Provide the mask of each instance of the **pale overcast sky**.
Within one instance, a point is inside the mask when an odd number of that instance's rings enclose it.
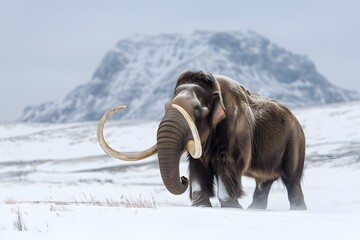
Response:
[[[164,0],[139,1],[135,0],[106,0],[102,1],[80,0],[63,0],[59,1],[37,0],[0,0],[0,79],[1,83],[0,108],[0,122],[13,121],[20,116],[25,106],[38,104],[62,98],[75,87],[88,81],[106,52],[115,45],[118,40],[128,37],[135,33],[146,34],[171,33],[190,33],[196,30],[253,30],[295,53],[309,56],[313,60],[319,71],[332,82],[344,88],[360,91],[360,1],[345,0],[341,1],[318,1],[314,0],[290,1],[286,0],[268,1],[255,0],[251,1],[239,0],[230,1],[194,0],[170,1]]]

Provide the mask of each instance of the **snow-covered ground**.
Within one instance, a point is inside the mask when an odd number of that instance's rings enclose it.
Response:
[[[294,112],[303,125],[307,139],[307,154],[305,175],[303,185],[308,211],[290,211],[285,188],[280,182],[275,182],[270,193],[268,211],[256,211],[220,208],[216,199],[211,200],[215,208],[191,208],[187,193],[180,196],[171,195],[163,186],[157,165],[156,156],[136,163],[131,163],[119,161],[105,155],[97,144],[96,135],[97,122],[66,124],[0,124],[0,239],[97,239],[105,237],[109,239],[221,239],[226,238],[269,239],[360,239],[360,188],[358,184],[360,180],[360,102],[299,109]],[[105,131],[106,137],[112,146],[118,149],[129,151],[145,149],[155,143],[158,122],[108,122]],[[243,183],[247,196],[239,200],[245,208],[250,204],[255,183],[252,179],[244,177]],[[187,163],[185,159],[181,163],[181,173],[187,176]],[[27,231],[18,231],[19,215]]]

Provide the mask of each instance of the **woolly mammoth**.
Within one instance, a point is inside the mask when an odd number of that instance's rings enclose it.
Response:
[[[159,125],[157,133],[157,143],[152,147],[142,152],[134,153],[123,153],[115,150],[106,143],[103,134],[103,128],[106,120],[114,112],[125,107],[120,107],[113,109],[106,113],[100,121],[98,128],[98,139],[103,150],[114,157],[124,160],[131,161],[141,160],[158,152],[159,165],[162,179],[167,190],[174,194],[181,194],[185,192],[190,184],[190,197],[193,206],[211,206],[210,198],[216,195],[222,207],[241,207],[237,199],[243,195],[241,176],[248,176],[256,179],[256,188],[253,195],[253,201],[248,208],[266,209],[269,191],[273,182],[280,178],[286,187],[290,204],[290,209],[306,209],[301,184],[304,165],[305,147],[305,137],[300,123],[288,109],[275,101],[251,93],[236,82],[224,76],[214,75],[201,71],[199,72],[186,72],[180,75],[177,81],[173,96],[165,105],[165,114]],[[188,152],[189,168],[189,180],[179,174],[179,159],[184,152]],[[217,184],[217,193],[213,188]]]

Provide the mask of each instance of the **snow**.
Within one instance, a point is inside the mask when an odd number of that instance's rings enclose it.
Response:
[[[275,182],[270,192],[268,210],[245,210],[251,203],[255,183],[253,179],[244,177],[243,185],[246,196],[238,200],[245,209],[223,209],[216,198],[211,199],[214,208],[198,208],[192,207],[187,193],[179,196],[172,195],[164,188],[157,165],[156,156],[136,163],[123,162],[105,155],[98,145],[96,138],[96,122],[65,124],[23,124],[17,123],[0,125],[0,239],[97,239],[105,237],[109,239],[210,239],[236,238],[261,239],[359,239],[358,227],[360,223],[360,193],[358,185],[360,181],[360,102],[299,109],[294,111],[304,128],[307,139],[307,150],[305,175],[303,181],[303,188],[308,211],[290,211],[285,187],[279,182]],[[138,122],[122,121],[106,123],[105,137],[114,148],[129,151],[135,151],[145,149],[155,143],[158,122]],[[128,207],[119,203],[127,199],[134,202],[140,199],[151,203],[148,208]],[[15,231],[14,224],[20,214],[27,228],[26,231]],[[187,176],[187,162],[183,159],[180,165],[181,175]]]
[[[23,124],[21,123],[0,125],[0,131],[1,135],[0,142],[0,149],[2,156],[2,161],[23,161],[57,159],[79,158],[102,155],[103,151],[98,146],[96,135],[97,122],[88,122],[86,123],[58,124]],[[147,147],[152,146],[156,140],[156,131],[158,126],[158,122],[145,122],[135,121],[130,122],[124,121],[122,122],[110,122],[106,125],[105,134],[106,139],[115,147],[128,149],[128,151],[141,150],[135,146],[140,146],[140,143]],[[133,141],[119,141],[122,139],[130,139]]]

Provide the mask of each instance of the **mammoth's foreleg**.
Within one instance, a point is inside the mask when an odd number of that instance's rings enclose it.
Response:
[[[227,188],[222,176],[218,176],[217,181],[218,190],[217,195],[219,201],[221,205],[221,207],[234,208],[242,208],[238,201],[238,197],[240,197],[240,194],[231,194],[229,190],[229,188]]]
[[[234,163],[230,161],[230,163],[225,163],[227,162],[223,160],[219,162],[217,169],[217,190],[218,188],[217,196],[220,203],[221,207],[238,208],[242,208],[237,199],[244,194],[242,188],[241,180],[241,176],[240,172],[238,168]]]
[[[190,198],[192,201],[192,206],[208,207],[212,207],[210,202],[210,198],[214,196],[214,175],[211,170],[207,168],[203,165],[199,159],[194,159],[189,156],[189,169],[190,191]]]

